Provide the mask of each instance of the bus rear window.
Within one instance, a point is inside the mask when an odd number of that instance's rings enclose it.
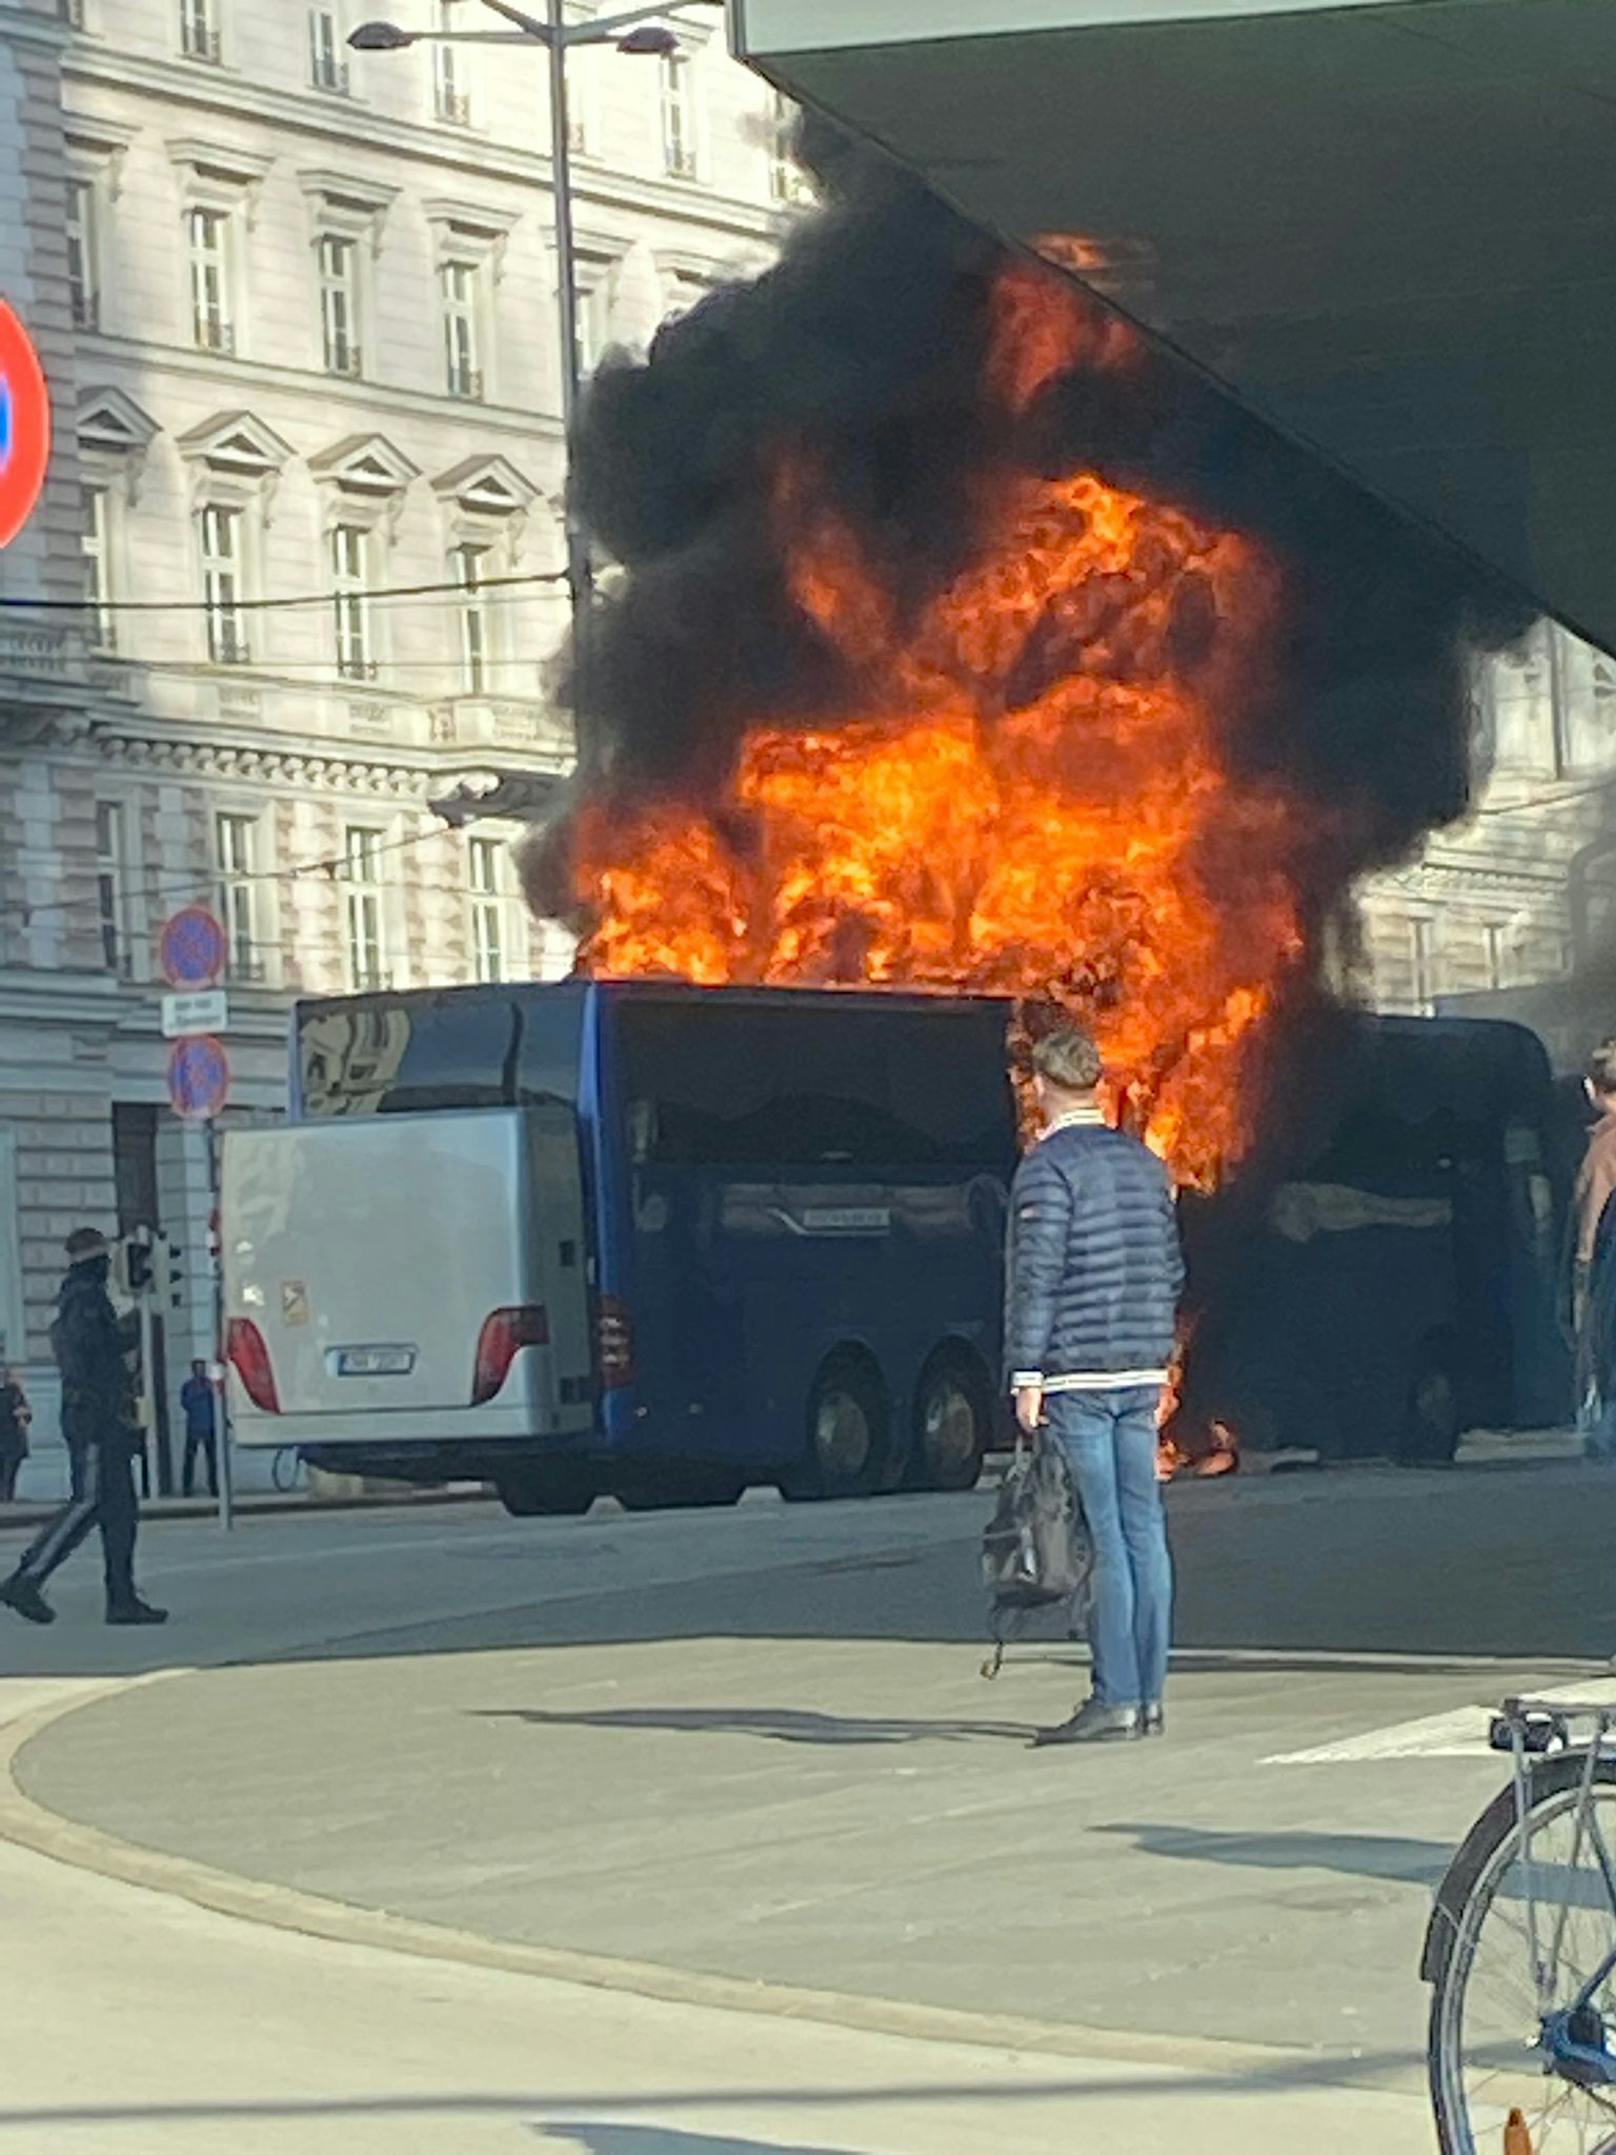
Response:
[[[359,999],[300,1005],[296,1016],[299,1093],[303,1117],[483,1108],[523,1103],[539,1096],[575,1101],[582,998],[567,989],[535,987]]]
[[[881,1009],[873,997],[837,1009],[835,997],[747,1002],[690,998],[664,1004],[628,998],[617,1007],[622,1084],[630,1145],[637,1159],[668,1164],[760,1167],[841,1166],[881,1168],[968,1164],[1001,1167],[1014,1156],[1013,1111],[1006,1064],[1005,1012],[997,1006]]]

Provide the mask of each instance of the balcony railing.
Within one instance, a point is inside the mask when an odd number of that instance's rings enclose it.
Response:
[[[359,347],[352,345],[328,348],[326,358],[326,371],[332,375],[350,379],[359,379],[362,375],[362,354]]]
[[[345,96],[350,95],[350,71],[348,63],[318,49],[311,59],[311,81],[314,88],[327,94]]]
[[[435,90],[435,117],[444,124],[465,127],[471,125],[471,100],[469,94],[439,81]]]
[[[230,950],[226,960],[225,977],[229,985],[241,987],[263,986],[269,975],[268,946],[249,946]]]
[[[462,368],[450,368],[447,380],[448,395],[470,401],[482,401],[484,397],[484,376],[481,370]]]
[[[227,620],[211,622],[209,634],[209,656],[214,663],[222,665],[248,664],[250,657],[250,648],[244,625]]]
[[[227,356],[235,355],[237,341],[234,323],[204,316],[195,321],[196,344],[199,349]]]
[[[348,653],[338,653],[337,670],[340,677],[348,680],[375,681],[379,674],[379,662],[375,659]]]
[[[59,19],[66,28],[81,32],[85,26],[84,0],[57,0],[57,13]]]
[[[76,285],[70,292],[70,304],[73,323],[76,329],[92,332],[98,331],[100,327],[100,295]]]

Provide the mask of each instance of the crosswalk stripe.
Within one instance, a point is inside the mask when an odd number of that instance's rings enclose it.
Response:
[[[1381,1727],[1326,1744],[1264,1757],[1262,1765],[1335,1765],[1399,1759],[1451,1757],[1476,1758],[1489,1756],[1488,1730],[1499,1701],[1495,1699]],[[1591,1681],[1522,1683],[1512,1688],[1523,1697],[1575,1697],[1580,1704],[1616,1705],[1616,1679]]]

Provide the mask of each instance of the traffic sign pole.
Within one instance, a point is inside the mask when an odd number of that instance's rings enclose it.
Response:
[[[234,1502],[232,1435],[229,1422],[225,1353],[221,1233],[218,1246],[212,1253],[212,1291],[214,1354],[209,1368],[215,1396],[215,1444],[218,1486],[218,1519],[223,1532],[233,1532],[235,1507]],[[206,1127],[211,1218],[220,1219],[220,1142],[217,1118],[209,1118]]]
[[[220,1163],[218,1120],[229,1094],[230,1066],[226,1050],[214,1033],[228,1024],[228,1000],[217,988],[227,966],[229,946],[223,925],[207,907],[198,905],[181,908],[164,923],[158,949],[161,972],[175,994],[164,998],[163,1032],[174,1041],[168,1067],[168,1089],[173,1108],[183,1119],[205,1125],[211,1222],[219,1217]],[[209,1225],[213,1349],[209,1363],[209,1380],[213,1390],[219,1521],[224,1532],[234,1531],[233,1464],[224,1359],[225,1348],[221,1250]]]

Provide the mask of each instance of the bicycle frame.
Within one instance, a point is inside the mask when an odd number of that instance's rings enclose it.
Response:
[[[1616,1968],[1616,1942],[1589,1976],[1569,2006],[1553,2007],[1554,1978],[1570,1913],[1568,1902],[1555,1911],[1549,1955],[1544,1957],[1544,1927],[1551,1910],[1540,1906],[1531,1847],[1531,1762],[1554,1748],[1570,1750],[1573,1722],[1592,1724],[1575,1799],[1576,1820],[1570,1861],[1574,1871],[1585,1843],[1593,1849],[1616,1920],[1616,1865],[1595,1814],[1591,1793],[1608,1738],[1616,1731],[1616,1706],[1512,1698],[1506,1701],[1490,1732],[1494,1748],[1508,1748],[1512,1756],[1517,1828],[1520,1835],[1528,1939],[1541,2017],[1542,2044],[1549,2066],[1570,2082],[1589,2089],[1616,2085],[1616,2055],[1605,2048],[1603,2020],[1592,2012],[1592,2001]]]

